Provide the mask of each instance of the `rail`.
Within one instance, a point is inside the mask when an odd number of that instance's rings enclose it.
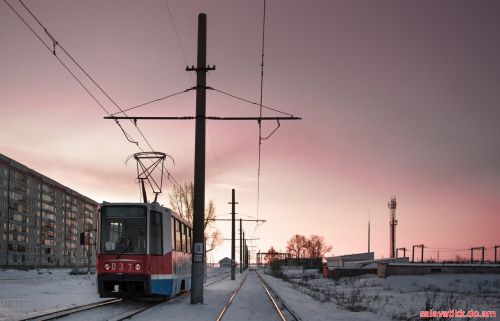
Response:
[[[87,304],[55,311],[47,312],[21,319],[17,321],[45,321],[65,317],[77,313],[105,306],[116,304],[125,301],[118,297],[117,299],[111,299]],[[153,303],[128,311],[118,316],[109,319],[109,321],[122,321],[128,319],[149,309],[164,301]],[[212,276],[211,278],[217,278],[204,284],[205,287],[225,279],[230,275],[229,272],[223,272]],[[183,297],[189,293],[189,290],[167,300],[172,303]],[[237,290],[240,288],[246,278],[245,274],[245,278],[239,286]],[[233,298],[237,291],[233,295],[231,299]]]
[[[288,321],[285,317],[283,311],[296,321],[301,321],[300,317],[290,308],[278,294],[260,275],[256,270],[256,273],[261,283],[273,304],[276,310],[280,317],[284,321]],[[283,307],[282,310],[279,306]]]
[[[33,316],[26,318],[18,320],[20,321],[42,321],[49,320],[66,316],[75,313],[92,309],[99,307],[108,305],[115,304],[122,301],[122,299],[111,299],[109,300],[101,301],[87,304],[75,307],[60,310],[41,314],[39,315]]]
[[[245,274],[244,278],[237,288],[234,290],[233,290],[232,294],[227,301],[218,315],[216,319],[216,321],[220,321],[223,317],[228,308],[231,304],[234,298],[238,292],[241,288],[247,277],[247,274]]]

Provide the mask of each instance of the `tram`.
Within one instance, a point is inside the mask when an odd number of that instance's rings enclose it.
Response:
[[[98,232],[97,274],[98,292],[101,297],[169,297],[191,289],[191,266],[192,228],[191,224],[169,209],[156,203],[109,203],[105,202],[100,206]]]

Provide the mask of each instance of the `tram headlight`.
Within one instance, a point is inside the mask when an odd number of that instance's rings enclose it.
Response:
[[[136,263],[134,267],[136,271],[139,271],[141,269],[141,265],[138,263]]]
[[[109,265],[111,264],[105,263],[104,265],[104,269],[107,270],[109,270],[111,266]]]

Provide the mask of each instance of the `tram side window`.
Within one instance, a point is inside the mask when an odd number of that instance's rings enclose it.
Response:
[[[163,255],[162,246],[162,216],[160,212],[151,211],[150,220],[150,255]]]
[[[186,247],[185,230],[185,224],[183,223],[181,223],[181,235],[182,251],[185,252],[186,252]]]
[[[189,239],[190,249],[190,253],[192,253],[193,249],[193,232],[191,226],[189,229]]]
[[[171,239],[172,249],[175,250],[176,248],[176,241],[175,224],[175,220],[172,216],[171,219]]]
[[[187,240],[187,253],[191,253],[191,247],[192,249],[191,242],[191,228],[187,227],[187,234],[186,232]]]
[[[188,230],[189,228],[185,225],[183,226],[184,232],[184,238],[186,245],[185,249],[184,247],[184,252],[189,253],[189,245],[188,234]]]
[[[176,250],[178,251],[182,251],[181,233],[181,224],[177,219],[176,222]]]

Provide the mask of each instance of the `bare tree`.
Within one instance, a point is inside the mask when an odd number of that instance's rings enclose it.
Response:
[[[305,247],[305,251],[308,257],[313,258],[320,258],[324,257],[326,253],[332,250],[332,246],[331,245],[327,245],[325,241],[323,236],[312,234],[306,241]]]
[[[169,200],[173,211],[177,213],[191,223],[193,220],[193,211],[194,189],[193,183],[187,183],[183,185],[176,185],[173,190],[169,195]],[[206,252],[209,252],[213,250],[222,243],[222,239],[220,231],[216,228],[215,223],[216,213],[215,206],[212,200],[209,200],[208,206],[205,210],[205,214],[204,231],[206,247]]]
[[[277,259],[279,255],[277,251],[275,250],[273,246],[270,247],[270,248],[264,256],[264,260],[269,264],[270,264],[275,260]]]
[[[169,195],[169,200],[173,211],[180,215],[188,221],[192,223],[193,217],[193,208],[194,190],[194,186],[192,182],[190,183],[186,183],[183,185],[175,185],[172,191]]]
[[[306,238],[302,235],[296,234],[288,241],[287,242],[286,251],[293,257],[299,258],[304,256],[306,248],[307,242]]]
[[[205,220],[204,225],[206,248],[206,252],[209,252],[213,250],[223,242],[221,233],[219,229],[215,225],[216,213],[215,206],[213,200],[209,200],[208,206],[205,210]]]

